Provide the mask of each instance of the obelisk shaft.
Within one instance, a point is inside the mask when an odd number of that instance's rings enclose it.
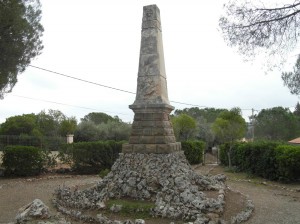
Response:
[[[137,91],[136,98],[133,104],[129,106],[135,112],[134,120],[132,126],[132,132],[129,140],[129,144],[124,144],[122,151],[125,153],[172,153],[181,149],[181,144],[176,141],[172,125],[169,114],[175,108],[170,105],[168,97],[167,84],[165,68],[163,48],[161,28],[160,11],[156,5],[150,5],[143,8],[143,16],[141,38],[140,56],[139,61],[139,67],[137,83]]]

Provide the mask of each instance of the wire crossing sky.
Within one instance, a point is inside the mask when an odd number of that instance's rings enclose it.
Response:
[[[283,86],[280,71],[273,71],[266,75],[262,68],[263,62],[246,63],[233,49],[226,46],[221,34],[218,30],[219,18],[222,13],[224,0],[203,1],[193,0],[186,1],[180,0],[167,1],[129,0],[100,1],[96,0],[83,1],[77,0],[41,0],[42,8],[42,23],[45,29],[43,39],[44,48],[42,53],[39,57],[32,61],[32,65],[23,73],[18,76],[18,81],[12,92],[0,101],[0,123],[4,122],[7,117],[29,113],[38,113],[42,110],[54,109],[59,110],[68,116],[75,116],[78,120],[90,112],[95,111],[106,112],[112,116],[118,115],[123,121],[133,121],[133,112],[127,107],[135,101],[141,36],[142,10],[144,5],[157,4],[160,10],[164,53],[169,97],[177,110],[192,107],[224,108],[229,109],[236,107],[243,109],[243,116],[247,121],[252,112],[251,108],[257,110],[279,106],[286,107],[294,107],[299,98],[290,94],[288,89]],[[290,70],[295,62],[294,52],[290,58],[287,70]],[[51,73],[40,69],[45,69],[59,74]]]

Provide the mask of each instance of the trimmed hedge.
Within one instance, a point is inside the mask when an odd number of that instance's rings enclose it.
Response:
[[[181,141],[182,149],[186,157],[186,158],[190,164],[198,164],[203,162],[203,153],[205,149],[205,142],[201,141],[183,141],[182,143]]]
[[[63,161],[71,164],[73,170],[78,173],[91,174],[98,174],[101,170],[106,169],[110,169],[113,164],[117,158],[122,149],[122,144],[126,142],[123,141],[100,141],[96,142],[83,142],[68,144],[64,145],[61,150],[59,154],[59,158]]]
[[[30,146],[8,146],[4,148],[2,158],[2,165],[5,169],[4,172],[5,176],[13,176],[11,175],[20,176],[26,176],[37,175],[41,173],[43,169],[45,162],[46,164],[47,158],[45,152],[39,148]]]
[[[278,170],[277,171],[279,179],[284,181],[295,180],[299,180],[300,178],[300,146],[283,145],[279,145],[275,150],[276,150],[276,161],[278,166]]]
[[[231,156],[232,158],[232,165],[237,167],[238,170],[248,172],[255,175],[272,180],[280,180],[287,181],[296,180],[300,179],[300,146],[285,145],[277,142],[254,142],[252,143],[236,143],[233,148]],[[228,159],[226,151],[228,150],[229,146],[228,144],[225,144],[220,147],[220,160],[223,165],[228,165]]]

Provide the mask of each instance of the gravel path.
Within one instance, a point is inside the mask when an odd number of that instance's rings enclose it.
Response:
[[[254,212],[251,219],[244,223],[251,224],[300,224],[300,184],[287,185],[281,184],[275,182],[271,182],[258,178],[249,178],[244,174],[237,174],[225,172],[225,175],[228,177],[227,184],[232,190],[238,191],[248,196],[253,201],[255,208]],[[211,166],[207,165],[205,169],[200,167],[197,172],[201,172],[201,170],[209,170],[208,172],[211,174],[224,173],[224,169],[219,166]]]
[[[237,191],[249,196],[254,203],[255,207],[255,211],[251,219],[246,222],[248,224],[295,224],[300,223],[300,184],[296,185],[279,185],[278,183],[266,182],[262,179],[247,179],[245,175],[241,174],[226,173],[222,167],[213,165],[195,167],[196,172],[203,174],[213,174],[224,173],[229,177],[227,184],[232,190]],[[48,205],[52,211],[52,215],[57,212],[50,206],[52,194],[55,188],[60,185],[83,188],[93,185],[99,180],[99,176],[91,176],[85,175],[79,176],[63,175],[48,175],[41,178],[28,178],[6,179],[0,178],[0,224],[5,223],[13,222],[19,208],[31,202],[37,198],[41,199],[44,203]],[[232,207],[237,206],[232,203]],[[272,186],[275,184],[279,186]],[[229,208],[234,210],[235,208]]]
[[[93,176],[81,175],[71,176],[67,175],[61,176],[48,176],[50,175],[39,178],[34,178],[0,179],[0,224],[7,223],[15,221],[15,217],[17,213],[19,208],[31,202],[37,198],[41,199],[45,204],[49,206],[52,214],[55,214],[56,212],[51,206],[51,198],[55,188],[60,185],[64,185],[72,187],[78,186],[79,187],[92,185],[99,181],[99,176]]]

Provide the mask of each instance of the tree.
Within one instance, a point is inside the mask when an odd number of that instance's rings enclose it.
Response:
[[[77,127],[75,131],[74,136],[75,141],[88,141],[111,140],[117,140],[115,141],[124,140],[128,140],[130,133],[131,129],[131,125],[122,121],[118,116],[112,117],[104,113],[89,113],[87,116],[86,114]]]
[[[300,124],[298,119],[296,117],[288,108],[278,107],[273,107],[275,108],[265,109],[261,110],[255,117],[255,139],[278,140],[290,140],[298,136]]]
[[[67,118],[60,123],[60,134],[61,136],[65,136],[69,134],[73,134],[77,126],[77,121],[75,117],[69,117],[71,118]]]
[[[196,128],[196,120],[190,116],[186,114],[181,114],[172,118],[172,123],[174,128],[175,136],[178,138],[176,139],[180,141],[184,140],[185,141],[191,138],[193,138]]]
[[[192,117],[196,120],[196,125],[195,136],[198,140],[202,140],[206,142],[206,147],[209,147],[208,148],[213,146],[215,141],[215,136],[211,128],[212,124],[219,115],[221,112],[226,111],[225,109],[205,108],[201,109],[197,107],[194,107],[190,108],[186,108],[182,110],[175,110],[174,115],[186,114]]]
[[[284,85],[288,87],[291,93],[292,94],[299,95],[300,93],[300,55],[299,55],[296,62],[295,66],[293,68],[293,72],[282,72],[282,79],[284,83]]]
[[[262,48],[268,50],[271,55],[277,53],[282,53],[291,49],[296,45],[300,31],[298,24],[300,8],[300,1],[296,0],[289,4],[278,6],[266,1],[264,2],[258,1],[255,6],[252,1],[241,1],[233,0],[224,6],[226,9],[226,15],[220,18],[219,23],[224,35],[225,40],[232,46],[238,46],[240,51],[245,54],[253,53],[256,48]]]
[[[228,155],[229,163],[229,167],[231,167],[231,154],[233,146],[235,142],[243,137],[244,137],[246,130],[246,123],[242,116],[241,115],[241,110],[238,108],[234,108],[229,111],[225,111],[220,114],[213,124],[212,128],[214,132],[220,141],[224,143],[229,143],[229,149],[227,153]]]
[[[90,114],[83,116],[85,117],[80,120],[83,121],[91,121],[95,123],[97,125],[103,123],[107,123],[109,121],[118,120],[118,121],[120,120],[117,116],[114,118],[109,115],[105,113],[97,112],[91,112],[93,113],[88,113]]]
[[[0,61],[0,99],[3,99],[5,93],[11,92],[12,89],[16,83],[18,74],[24,72],[26,68],[30,63],[33,58],[40,54],[43,47],[41,38],[43,31],[43,27],[40,23],[41,17],[41,6],[39,0],[7,0],[5,1],[0,1],[0,50],[1,54]]]
[[[40,133],[36,124],[36,115],[34,114],[24,114],[22,115],[13,116],[8,118],[7,118],[5,122],[1,124],[0,134],[3,135],[18,135],[16,136],[23,135],[40,135],[37,133]]]
[[[294,115],[300,118],[300,105],[298,101],[295,107],[295,111],[293,113]]]

